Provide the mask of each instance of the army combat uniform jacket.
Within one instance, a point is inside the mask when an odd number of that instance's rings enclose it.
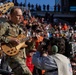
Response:
[[[26,57],[25,48],[21,48],[19,52],[17,52],[19,53],[13,56],[8,56],[7,54],[7,61],[8,61],[10,66],[15,74],[16,75],[32,75],[28,68],[26,67],[25,60]],[[1,25],[0,26],[0,41],[4,43],[9,43],[10,39],[9,40],[8,36],[14,37],[17,37],[18,35],[23,34],[23,36],[25,32],[23,30],[19,25],[16,25],[9,21],[10,22],[6,22]]]

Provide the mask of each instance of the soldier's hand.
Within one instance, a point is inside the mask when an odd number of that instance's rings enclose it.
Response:
[[[10,41],[12,44],[17,45],[21,42],[16,38],[11,38]]]

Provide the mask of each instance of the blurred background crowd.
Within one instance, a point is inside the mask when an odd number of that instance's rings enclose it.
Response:
[[[73,71],[74,75],[76,75],[76,21],[74,20],[73,19],[72,24],[69,20],[68,22],[63,20],[54,18],[55,13],[51,15],[50,14],[49,12],[46,12],[43,18],[43,16],[39,17],[41,16],[32,15],[32,11],[49,11],[50,9],[50,5],[43,5],[43,8],[39,5],[36,4],[36,6],[30,3],[28,3],[28,9],[25,10],[24,8],[23,13],[21,26],[24,30],[27,37],[31,37],[31,40],[30,41],[26,41],[26,43],[28,46],[26,49],[27,58],[26,63],[28,67],[33,74],[34,75],[43,75],[43,70],[37,69],[32,63],[32,58],[33,54],[37,51],[39,45],[43,43],[44,42],[46,43],[48,40],[53,41],[51,40],[56,39],[56,41],[55,41],[59,49],[60,49],[60,46],[62,46],[61,54],[62,54],[68,57],[68,59],[69,57],[73,68]],[[10,14],[9,16],[10,11],[9,9],[9,12],[4,13],[3,14],[1,10],[0,13],[0,24],[4,23],[6,21],[10,20]],[[54,12],[57,11],[57,12],[61,12],[60,5],[59,5],[55,7],[54,5]],[[21,6],[20,7],[24,6],[25,8],[25,4],[20,3],[19,5],[17,2],[13,5],[17,6]],[[47,50],[44,49],[43,53],[44,52]],[[1,55],[0,59],[2,57],[2,53]],[[45,46],[45,45],[42,47],[45,48]],[[58,9],[55,8],[57,7]],[[37,70],[37,74],[36,72]],[[10,4],[10,1],[9,2]]]

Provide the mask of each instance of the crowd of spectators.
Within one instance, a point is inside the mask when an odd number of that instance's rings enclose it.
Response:
[[[44,17],[38,17],[32,16],[30,11],[27,11],[23,12],[21,27],[23,28],[27,37],[31,37],[32,39],[30,41],[26,41],[26,43],[28,46],[26,49],[27,53],[26,51],[27,57],[27,62],[26,60],[27,65],[32,73],[34,74],[32,75],[38,75],[38,73],[40,73],[39,75],[43,74],[43,70],[40,70],[39,68],[39,70],[34,66],[32,62],[32,58],[33,54],[37,51],[38,47],[44,40],[45,39],[47,40],[53,38],[58,39],[58,40],[62,38],[65,42],[65,48],[61,51],[61,55],[62,54],[68,57],[69,58],[70,58],[74,73],[74,75],[76,75],[76,53],[75,55],[76,49],[76,23],[75,21],[75,25],[72,26],[67,24],[68,23],[64,23],[60,22],[57,24],[53,23],[51,20],[51,18],[49,22],[48,23],[48,19],[47,21]],[[10,15],[8,14],[6,15],[2,15],[0,18],[6,18],[6,20],[9,20],[10,19]],[[60,48],[59,46],[61,46],[59,43],[58,46],[58,48]],[[48,11],[49,9],[49,5],[47,9]],[[30,5],[28,5],[29,7],[30,9]],[[44,9],[45,11],[45,6]],[[63,41],[62,43],[64,43]],[[32,7],[33,9],[33,6]],[[1,22],[2,24],[2,21]]]
[[[15,6],[24,7],[25,8],[26,6],[29,10],[34,11],[51,11],[60,12],[61,11],[61,7],[60,4],[59,4],[52,6],[49,4],[45,4],[41,5],[36,3],[37,4],[33,4],[29,2],[28,3],[28,4],[20,2],[19,4],[16,0],[16,2],[13,2]],[[0,3],[0,5],[3,5],[3,3]],[[4,3],[8,3],[6,2],[8,1],[4,2]],[[10,2],[9,0],[8,2]]]

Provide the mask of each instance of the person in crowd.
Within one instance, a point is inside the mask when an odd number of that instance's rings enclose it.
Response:
[[[76,21],[73,26],[73,29],[76,30]]]
[[[36,49],[31,49],[33,50],[29,50],[28,54],[27,52],[26,64],[32,73],[33,73],[34,68],[34,64],[32,62],[32,57],[33,55],[36,51]]]
[[[23,44],[19,49],[18,53],[15,54],[14,55],[12,50],[15,50],[11,48],[15,47],[13,48],[15,48],[16,51],[14,53],[18,50],[17,47],[19,45],[21,45],[19,44],[23,42],[22,39],[23,41],[23,37],[21,37],[22,35],[25,36],[25,32],[23,30],[19,25],[22,21],[22,14],[23,16],[22,11],[21,9],[17,7],[13,7],[10,12],[10,17],[11,17],[10,21],[8,21],[4,23],[1,25],[0,26],[0,38],[2,49],[3,51],[4,49],[4,45],[8,46],[9,47],[11,51],[9,51],[8,50],[7,54],[4,50],[4,54],[6,54],[6,61],[8,61],[8,63],[15,75],[32,75],[32,74],[28,68],[25,63],[26,58],[26,54],[25,49],[26,45],[24,43],[24,47]],[[8,51],[9,52],[11,53],[9,54],[8,55]]]
[[[49,39],[47,43],[46,42],[44,46],[42,45],[40,46],[38,50],[33,56],[32,61],[34,65],[38,68],[42,70],[45,70],[45,75],[73,75],[72,70],[71,64],[69,58],[68,58],[62,54],[61,55],[58,51],[58,47],[55,43],[53,38],[53,42],[52,43]]]
[[[64,23],[62,29],[62,30],[67,31],[68,30],[68,26],[67,23]]]
[[[76,54],[72,59],[71,57],[71,62],[73,70],[73,75],[76,75]]]

